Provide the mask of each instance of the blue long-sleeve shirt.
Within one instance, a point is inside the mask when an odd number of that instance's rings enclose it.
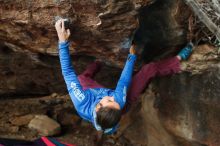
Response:
[[[100,101],[103,97],[108,96],[114,97],[114,99],[120,106],[121,110],[124,106],[126,102],[126,98],[127,90],[131,81],[133,69],[133,67],[137,56],[129,54],[126,63],[119,80],[115,89],[116,90],[113,90],[105,88],[92,88],[84,90],[83,89],[78,79],[71,62],[71,58],[69,52],[69,43],[67,42],[61,42],[63,43],[59,43],[59,56],[61,65],[62,73],[70,96],[75,108],[80,116],[84,119],[89,121],[93,123],[93,124],[97,130],[102,130],[100,126],[97,124],[96,119],[96,113],[95,108],[96,106]],[[108,134],[112,133],[116,130],[117,126],[105,130],[105,133],[109,133]]]

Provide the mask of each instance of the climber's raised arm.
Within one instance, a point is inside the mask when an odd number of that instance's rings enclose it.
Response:
[[[70,30],[68,29],[66,30],[64,26],[64,21],[65,20],[61,19],[56,22],[55,26],[59,40],[59,56],[61,65],[62,73],[63,76],[69,93],[71,97],[71,99],[75,106],[76,107],[82,106],[86,99],[86,93],[82,90],[82,86],[81,86],[76,74],[72,65],[71,58],[69,52],[69,44],[68,39],[70,35]]]

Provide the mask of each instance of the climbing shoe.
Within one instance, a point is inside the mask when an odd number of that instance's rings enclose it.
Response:
[[[193,50],[193,42],[192,44],[191,42],[187,44],[178,54],[178,56],[180,56],[182,60],[187,60],[191,54]]]

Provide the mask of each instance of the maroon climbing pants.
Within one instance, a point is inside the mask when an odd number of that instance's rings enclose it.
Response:
[[[132,81],[130,87],[128,91],[127,98],[127,103],[130,104],[131,104],[137,101],[139,96],[148,85],[149,84],[151,79],[157,76],[159,77],[169,75],[180,72],[180,61],[176,58],[178,57],[173,57],[167,59],[156,62],[153,62],[145,65],[141,68],[139,72],[138,72],[133,76]],[[92,88],[102,88],[103,86],[94,81],[93,78],[98,71],[100,70],[101,66],[102,65],[98,62],[93,62],[95,63],[90,64],[83,73],[78,76],[78,78],[80,82],[83,87],[83,89]]]

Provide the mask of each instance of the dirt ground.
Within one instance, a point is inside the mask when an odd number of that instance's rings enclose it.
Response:
[[[26,115],[37,115],[41,114],[46,115],[50,117],[56,121],[62,126],[62,133],[56,136],[52,136],[62,141],[74,144],[78,146],[89,146],[94,145],[96,131],[90,123],[83,121],[77,116],[72,104],[70,100],[68,95],[61,95],[53,94],[50,96],[26,98],[28,97],[11,98],[7,97],[1,99],[0,106],[0,138],[6,138],[32,141],[42,136],[36,131],[28,128],[28,124],[31,118],[20,118],[23,117],[29,117]],[[130,146],[129,141],[122,136],[116,141],[109,136],[104,138],[104,146]]]

